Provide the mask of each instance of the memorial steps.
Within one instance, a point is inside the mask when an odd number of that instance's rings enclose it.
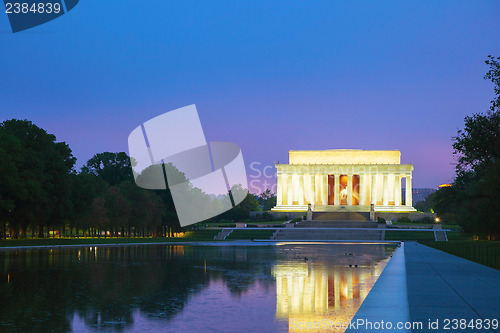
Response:
[[[274,235],[272,239],[277,240],[336,240],[340,241],[345,240],[354,241],[358,240],[362,241],[367,240],[375,241],[384,240],[384,234],[383,230],[377,230],[378,224],[374,221],[368,221],[369,213],[349,212],[315,212],[313,215],[313,220],[297,222],[292,228],[285,228],[280,230]]]
[[[361,221],[339,220],[314,220],[310,221],[302,221],[295,224],[294,228],[377,228],[378,226],[377,222],[371,221]]]
[[[312,219],[316,221],[331,221],[335,220],[350,221],[365,221],[369,220],[370,213],[368,212],[313,212]]]

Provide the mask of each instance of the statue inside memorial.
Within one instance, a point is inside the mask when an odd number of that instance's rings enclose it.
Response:
[[[341,199],[343,200],[347,199],[347,187],[345,188],[344,189],[340,191]]]

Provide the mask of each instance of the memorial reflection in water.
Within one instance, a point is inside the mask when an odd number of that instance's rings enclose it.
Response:
[[[123,331],[132,332],[157,331],[187,332],[206,331],[207,326],[218,332],[252,331],[261,332],[285,332],[289,330],[289,318],[313,320],[319,319],[348,320],[352,317],[372,286],[392,252],[394,247],[369,244],[334,245],[330,244],[282,244],[275,246],[191,246],[176,245],[60,248],[44,250],[28,250],[0,251],[0,332],[19,331],[42,332],[52,331],[69,332]]]
[[[302,262],[292,262],[277,264],[273,269],[273,274],[275,278],[277,299],[276,304],[276,318],[281,319],[292,320],[296,323],[321,323],[327,320],[332,327],[335,323],[347,323],[352,319],[383,270],[388,260],[385,253],[385,247],[380,245],[371,245],[372,257],[361,256],[357,253],[350,253],[354,247],[341,247],[344,257],[341,256],[329,263],[322,262],[316,263],[307,258]],[[324,331],[332,331],[330,327]],[[289,331],[297,331],[295,328]]]

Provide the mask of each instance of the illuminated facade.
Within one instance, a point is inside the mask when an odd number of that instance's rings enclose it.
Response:
[[[336,150],[289,151],[289,164],[276,164],[277,172],[277,205],[271,210],[276,211],[307,211],[309,203],[313,211],[338,211],[369,212],[372,204],[375,211],[408,212],[416,211],[412,206],[412,191],[405,191],[405,202],[403,206],[401,183],[405,180],[406,189],[412,189],[412,178],[413,164],[400,164],[401,153],[396,150],[361,150],[340,149]]]
[[[336,322],[343,323],[349,322],[354,316],[376,281],[386,264],[388,259],[367,266],[353,268],[338,266],[316,265],[309,265],[305,263],[287,263],[273,267],[273,274],[276,280],[276,318],[283,319],[310,322],[322,322],[326,319]],[[306,330],[289,329],[290,332],[312,331]],[[331,330],[314,330],[314,332],[320,331],[331,332]],[[343,332],[343,328],[334,332]]]

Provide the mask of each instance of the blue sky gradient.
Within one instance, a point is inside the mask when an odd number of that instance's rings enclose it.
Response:
[[[500,1],[208,1],[190,2],[111,0],[107,1],[85,0],[64,16],[41,26],[13,35],[6,14],[0,14],[0,121],[13,118],[27,118],[69,144],[78,160],[79,167],[95,153],[106,151],[127,151],[127,135],[141,123],[164,112],[196,103],[208,141],[230,141],[241,145],[246,164],[259,161],[261,168],[276,161],[287,162],[290,149],[327,149],[344,148],[401,150],[403,161],[415,163],[413,187],[433,187],[452,180],[454,171],[451,138],[462,125],[464,116],[487,110],[493,95],[493,85],[482,78],[487,70],[484,61],[489,53],[500,57]],[[249,176],[257,174],[248,167]]]

